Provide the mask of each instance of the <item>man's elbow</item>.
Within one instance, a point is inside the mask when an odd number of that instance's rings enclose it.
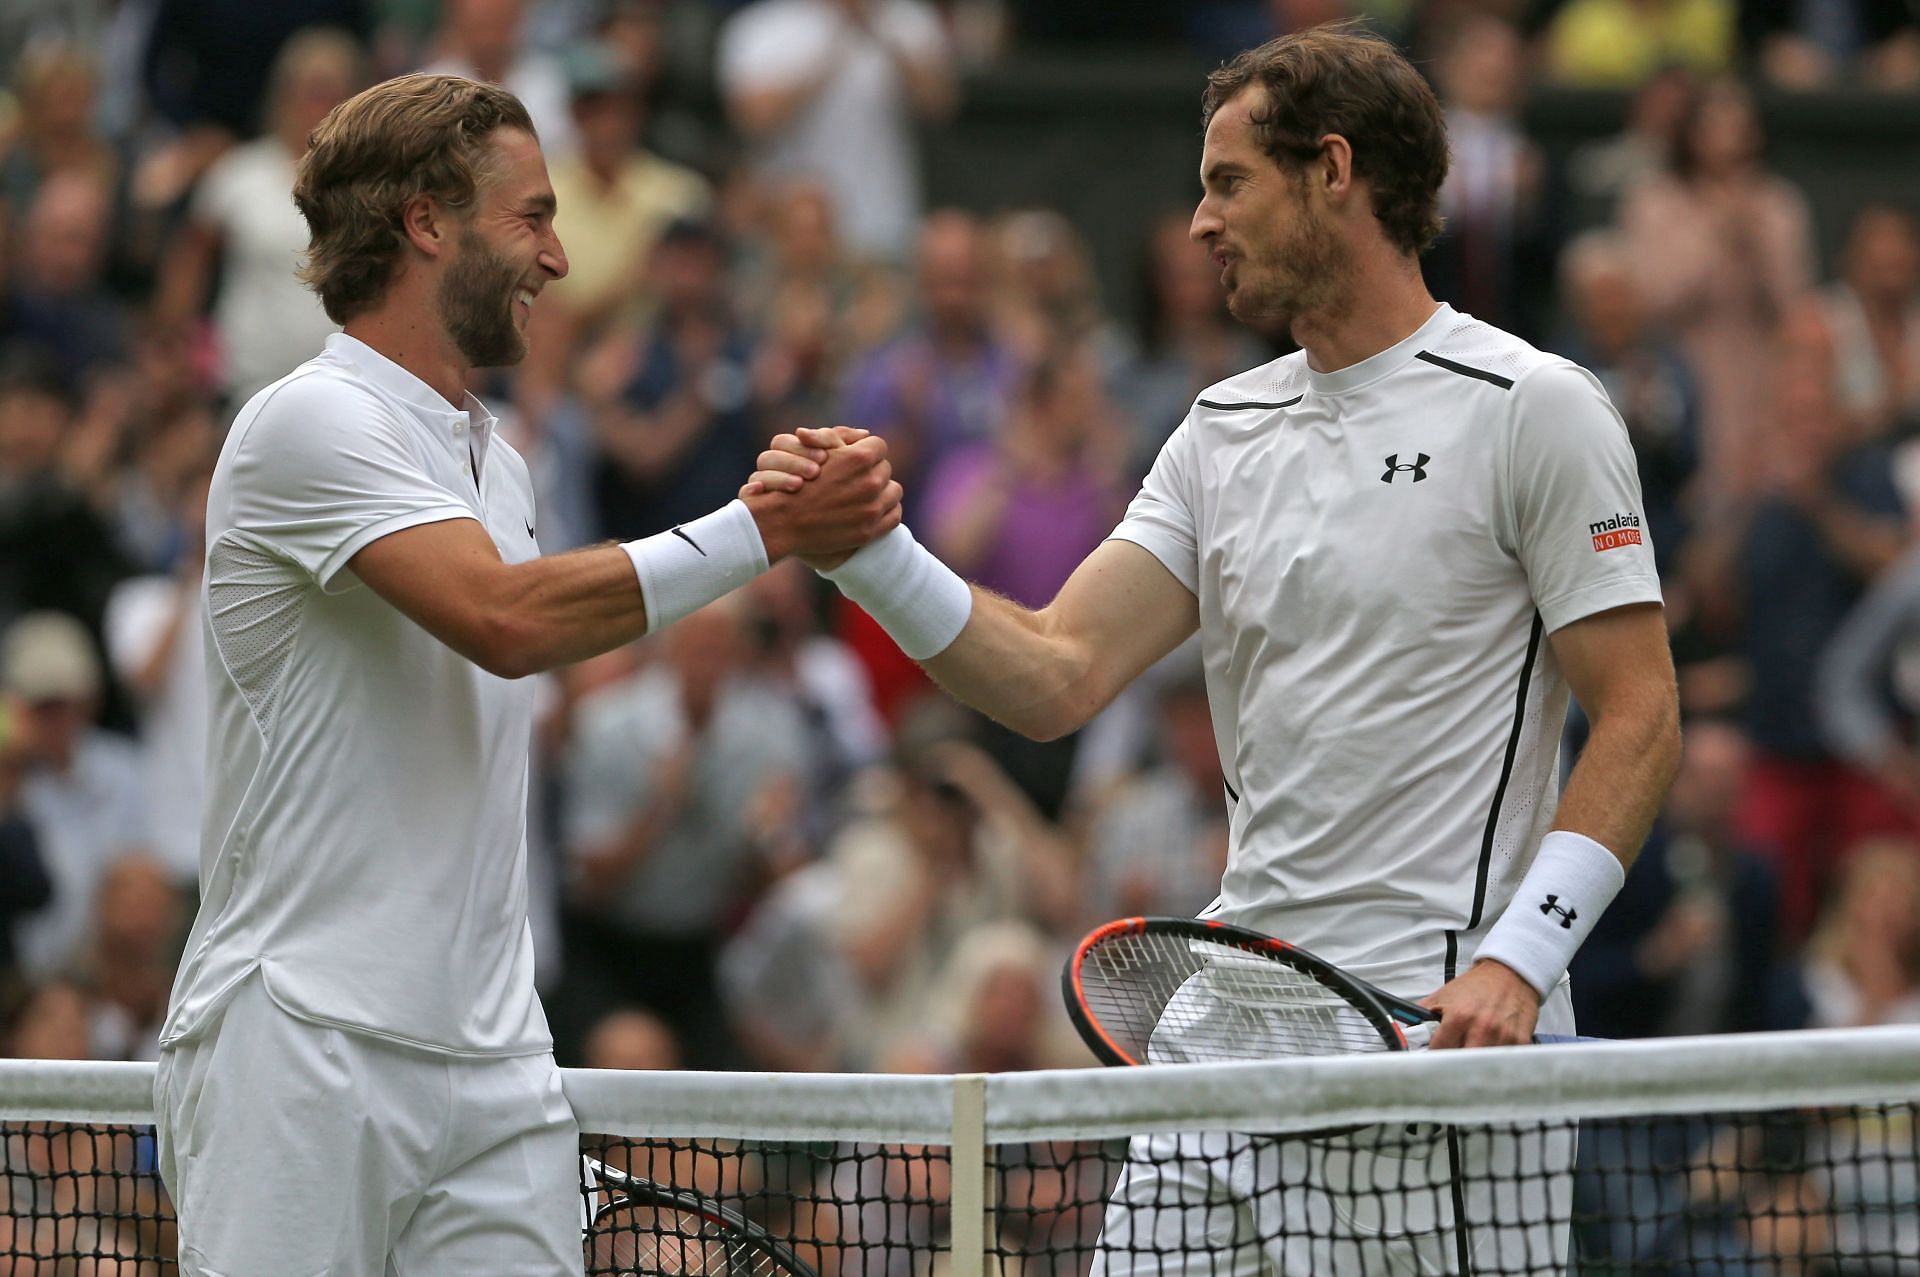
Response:
[[[462,647],[462,654],[488,673],[503,679],[516,680],[542,672],[553,664],[545,658],[539,636],[534,629],[509,613],[494,613],[478,618]]]

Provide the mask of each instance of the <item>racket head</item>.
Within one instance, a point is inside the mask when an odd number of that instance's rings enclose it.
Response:
[[[818,1277],[815,1269],[764,1228],[703,1195],[638,1178],[588,1159],[605,1201],[595,1209],[584,1239],[588,1277]]]
[[[1218,921],[1191,918],[1135,917],[1111,921],[1086,935],[1062,970],[1063,995],[1070,1016],[1085,1042],[1106,1065],[1127,1066],[1168,1062],[1231,1062],[1407,1050],[1408,1044],[1399,1022],[1371,987],[1305,950],[1269,936]]]

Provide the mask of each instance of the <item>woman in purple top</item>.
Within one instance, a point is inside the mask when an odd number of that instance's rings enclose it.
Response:
[[[997,438],[959,448],[937,466],[928,481],[926,525],[933,551],[961,574],[1030,608],[1048,604],[1076,565],[1112,532],[1130,494],[1123,479],[1126,438],[1102,392],[1098,362],[1083,344],[1050,351],[1026,373],[1012,412]]]

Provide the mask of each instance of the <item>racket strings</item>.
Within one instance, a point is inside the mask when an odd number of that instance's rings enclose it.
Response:
[[[590,1228],[587,1241],[588,1271],[594,1277],[791,1277],[789,1270],[769,1250],[752,1244],[723,1223],[677,1206],[621,1201],[603,1209]]]
[[[1136,932],[1111,935],[1086,953],[1079,980],[1087,1009],[1119,1049],[1138,1062],[1217,1062],[1350,1054],[1386,1050],[1390,1046],[1382,1029],[1347,996],[1311,971],[1290,965],[1283,955],[1190,936]]]

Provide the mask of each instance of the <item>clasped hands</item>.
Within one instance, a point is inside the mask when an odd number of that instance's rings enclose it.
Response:
[[[819,429],[806,428],[776,436],[756,460],[757,470],[739,491],[759,527],[770,563],[793,553],[819,571],[836,567],[854,552],[901,523],[902,487],[893,478],[885,439],[848,426]]]

